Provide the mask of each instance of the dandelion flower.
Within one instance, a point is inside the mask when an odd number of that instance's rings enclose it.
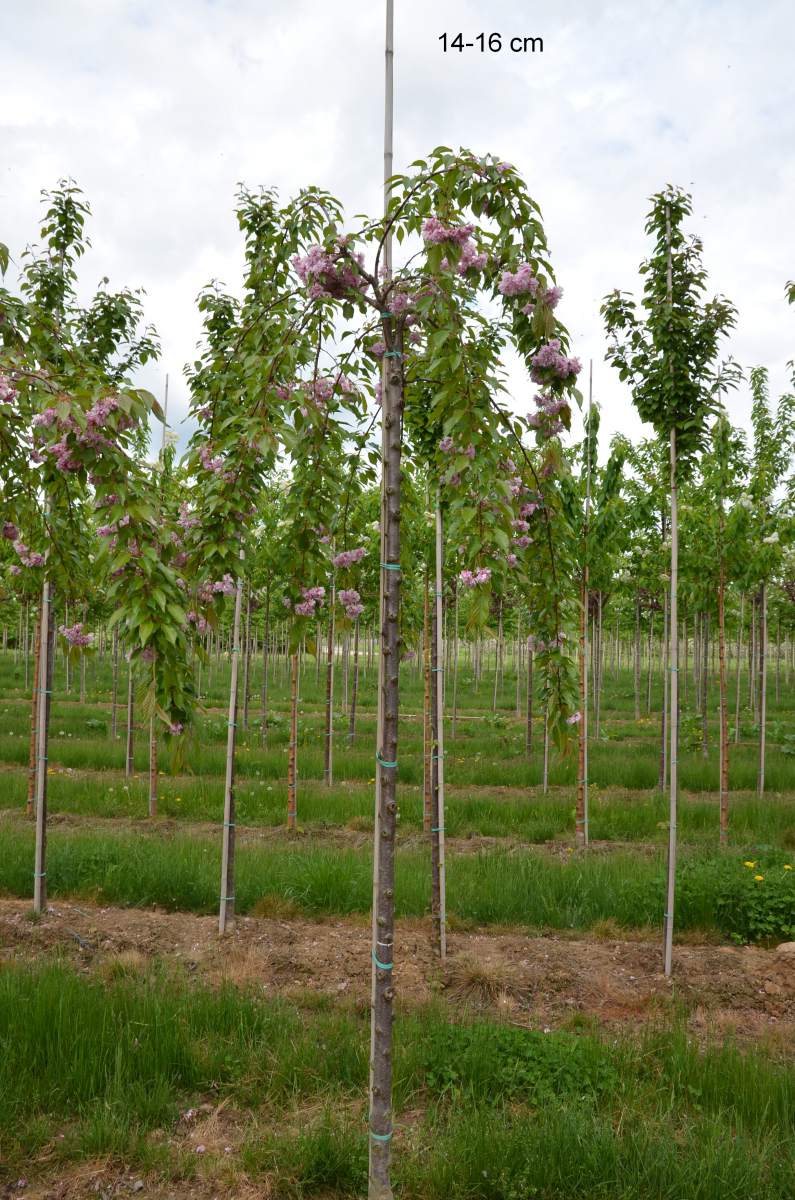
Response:
[[[793,869],[791,864],[787,863],[786,862],[783,866],[784,871],[785,870],[791,870]]]
[[[752,868],[756,866],[756,862],[754,861],[745,861],[743,865],[747,868]]]
[[[764,880],[764,876],[759,874],[754,875],[755,881],[756,881],[760,882]]]

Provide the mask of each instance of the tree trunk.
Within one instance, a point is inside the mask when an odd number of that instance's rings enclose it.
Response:
[[[578,848],[584,848],[588,843],[588,774],[587,751],[588,726],[587,685],[587,639],[588,589],[588,566],[586,562],[581,580],[580,595],[579,663],[579,705],[581,717],[579,726],[578,749],[578,777],[575,816],[575,843]]]
[[[288,760],[287,783],[288,796],[287,823],[288,829],[295,829],[297,813],[297,726],[298,704],[298,654],[296,650],[290,657],[290,738],[288,752]]]
[[[766,651],[767,635],[767,583],[763,583],[760,591],[759,604],[758,638],[759,646],[759,697],[758,701],[759,715],[759,757],[757,793],[760,797],[764,795],[765,785],[766,727],[767,691],[767,655]]]
[[[134,774],[134,728],[133,724],[134,708],[133,668],[132,660],[128,658],[127,716],[125,770],[125,775],[128,779]]]
[[[454,641],[453,664],[453,685],[452,708],[452,738],[455,739],[457,732],[457,696],[458,674],[459,644],[459,635],[458,588],[456,584],[454,604]]]
[[[269,586],[266,590],[266,599],[262,651],[262,663],[261,708],[260,742],[264,744],[267,734],[268,681],[269,661],[270,625],[269,619],[270,601],[270,589]]]
[[[41,638],[41,622],[40,614],[36,618],[34,640],[34,666],[33,677],[34,681],[31,708],[28,781],[26,811],[28,816],[32,816],[34,812],[34,803],[36,790],[39,698],[40,680]]]
[[[150,718],[149,733],[149,787],[148,814],[151,819],[157,816],[158,791],[158,774],[157,741],[156,720],[154,715]]]
[[[640,697],[641,675],[641,613],[640,594],[636,592],[635,603],[635,631],[634,654],[634,690],[635,712],[635,722],[639,721],[641,716]]]
[[[357,617],[354,624],[353,666],[349,721],[348,742],[350,746],[354,744],[356,728],[356,716],[359,680],[359,618]]]
[[[40,621],[41,628],[38,683],[37,750],[37,763],[35,805],[36,828],[35,837],[34,888],[33,911],[40,915],[47,907],[46,864],[47,834],[47,775],[49,724],[55,648],[55,632],[50,581],[46,576],[42,585]]]
[[[238,677],[241,646],[241,619],[243,582],[242,573],[237,577],[232,635],[229,701],[225,777],[221,880],[219,915],[219,933],[223,934],[233,925],[235,917],[235,827],[236,821],[235,798],[235,758],[238,705]],[[244,553],[240,550],[241,573]]]
[[[734,740],[735,744],[739,744],[740,738],[740,715],[741,693],[741,673],[742,639],[744,619],[744,593],[740,595],[740,611],[738,623],[737,642],[736,680],[735,701],[735,719]]]
[[[709,684],[709,612],[705,610],[702,614],[702,641],[701,664],[701,728],[702,756],[706,759],[709,753],[708,738]]]
[[[328,623],[327,648],[325,713],[324,777],[324,783],[326,787],[331,787],[333,782],[333,692],[334,670],[334,643],[335,623],[334,619],[335,597],[335,585],[332,581]]]
[[[719,739],[720,747],[719,780],[719,840],[722,845],[726,845],[728,838],[728,810],[729,750],[728,727],[728,703],[726,657],[725,620],[725,564],[721,548],[718,599],[719,698]]]
[[[118,653],[119,649],[118,628],[114,624],[112,644],[112,677],[111,700],[111,737],[115,740],[118,736],[118,690],[119,662]]]
[[[671,976],[674,921],[677,840],[678,790],[678,718],[679,714],[678,679],[678,639],[673,637],[671,646],[670,681],[670,712],[669,799],[669,837],[667,883],[667,895],[664,936],[664,969],[666,976]],[[678,624],[678,505],[676,435],[674,427],[670,434],[671,543],[670,600],[670,623],[674,630]]]
[[[533,709],[533,659],[534,651],[533,636],[528,633],[527,642],[527,672],[526,695],[526,725],[525,744],[526,754],[528,758],[532,757]]]
[[[669,676],[668,666],[670,659],[670,634],[669,630],[670,622],[668,589],[666,589],[664,597],[663,632],[664,657],[663,662],[663,700],[661,718],[661,741],[658,786],[659,790],[664,792],[666,786],[668,771],[667,738],[668,724]]]
[[[244,731],[248,731],[249,715],[249,685],[250,663],[251,623],[251,587],[247,584],[246,591],[246,605],[245,634],[243,644],[243,681],[242,690],[243,694],[242,711],[242,727]]]
[[[432,824],[433,791],[432,770],[432,723],[431,651],[429,593],[429,575],[426,567],[424,578],[423,609],[423,630],[422,634],[424,679],[423,702],[423,831],[429,834]]]

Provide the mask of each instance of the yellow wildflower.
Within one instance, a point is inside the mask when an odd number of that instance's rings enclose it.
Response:
[[[756,866],[756,862],[754,861],[745,861],[743,865],[747,868],[752,868]]]
[[[764,880],[764,876],[759,874],[754,875],[755,881],[760,881],[760,882]]]
[[[786,863],[783,867],[784,870],[791,870],[793,869],[791,864]]]

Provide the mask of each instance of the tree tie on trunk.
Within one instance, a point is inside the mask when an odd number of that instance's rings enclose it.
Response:
[[[393,968],[393,963],[386,964],[380,961],[377,956],[374,950],[372,952],[372,958],[374,963],[378,969],[386,971],[391,971]]]
[[[397,760],[393,761],[387,761],[383,759],[379,752],[376,755],[376,760],[381,767],[391,769],[397,768]]]

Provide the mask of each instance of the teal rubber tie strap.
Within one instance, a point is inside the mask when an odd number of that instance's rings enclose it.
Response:
[[[381,565],[382,569],[387,570],[400,570],[401,568],[399,563],[392,563],[382,562]]]
[[[223,822],[223,826],[226,828],[235,828],[235,822]]]
[[[381,312],[380,315],[383,318],[392,318],[393,314],[390,312]]]
[[[228,727],[233,728],[237,728],[237,722],[228,722]]]
[[[445,831],[445,827],[444,826],[441,826],[437,827],[432,827],[431,830],[432,833],[440,833]]]
[[[403,356],[402,352],[394,350],[385,351],[383,357],[386,358],[391,357],[402,358]]]
[[[376,955],[375,951],[372,951],[372,958],[374,963],[378,969],[386,971],[390,971],[394,968],[392,963],[387,964],[380,961]]]
[[[438,672],[442,672],[444,671],[444,667],[438,666],[436,667],[432,667],[431,670],[434,673]]]
[[[47,873],[46,871],[40,872],[35,872],[34,870],[33,876],[34,874],[34,878],[41,878],[46,877]]]
[[[391,1139],[393,1135],[392,1131],[385,1134],[380,1134],[370,1131],[369,1135],[372,1140],[381,1143],[388,1143]]]
[[[388,768],[397,768],[397,760],[393,761],[387,761],[383,759],[379,752],[376,755],[376,760],[381,767]]]
[[[235,895],[230,895],[232,896],[221,896],[220,899],[225,902],[230,902],[235,900]]]

